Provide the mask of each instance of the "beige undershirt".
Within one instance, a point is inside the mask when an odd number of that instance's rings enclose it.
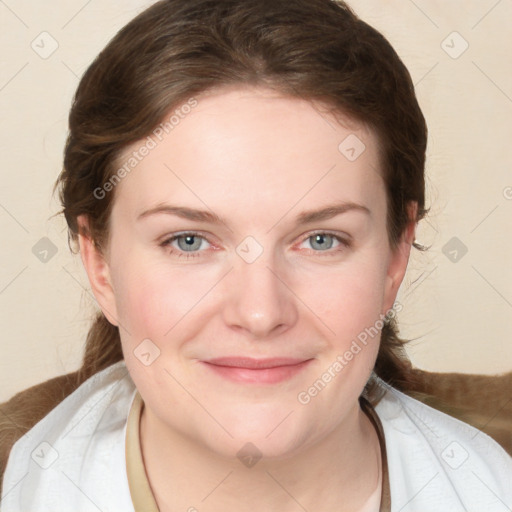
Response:
[[[126,463],[129,488],[135,512],[160,512],[151,490],[144,467],[140,443],[139,429],[141,414],[144,404],[140,395],[137,390],[128,416],[126,431]],[[381,448],[382,474],[379,474],[380,481],[377,490],[381,489],[380,497],[377,491],[372,495],[361,512],[371,512],[376,511],[380,500],[379,512],[391,512],[389,481],[385,441],[382,425],[378,416],[369,402],[361,397],[361,407],[372,422],[377,431]]]

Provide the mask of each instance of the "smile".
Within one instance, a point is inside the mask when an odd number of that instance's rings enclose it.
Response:
[[[275,384],[290,379],[302,371],[313,359],[304,360],[287,358],[262,359],[240,358],[229,357],[231,358],[219,358],[206,361],[202,361],[206,368],[223,378],[234,382],[243,383],[266,384]]]

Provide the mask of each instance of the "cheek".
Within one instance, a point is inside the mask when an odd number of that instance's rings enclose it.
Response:
[[[145,338],[153,339],[163,350],[165,342],[172,337],[175,326],[180,329],[187,323],[188,315],[200,306],[202,297],[206,296],[217,278],[211,270],[203,271],[196,269],[192,273],[189,268],[170,268],[165,262],[149,263],[147,255],[139,255],[133,254],[130,258],[123,261],[115,268],[117,276],[115,290],[119,319],[126,327],[132,339],[130,343],[138,343]]]
[[[318,378],[322,379],[321,372],[329,371],[337,377],[325,376],[329,381],[326,391],[321,393],[321,398],[315,399],[316,407],[332,407],[341,396],[347,400],[354,400],[362,390],[374,367],[379,348],[383,323],[381,317],[384,289],[385,277],[378,257],[360,258],[337,272],[330,272],[316,281],[315,293],[310,295],[312,309],[320,318],[327,345],[318,369]]]
[[[171,282],[167,276],[161,276],[153,274],[148,269],[144,269],[136,275],[128,273],[124,274],[122,286],[118,287],[116,291],[116,301],[121,322],[126,326],[134,343],[140,338],[160,339],[179,319],[181,302],[178,291],[180,289],[179,282]]]
[[[163,276],[155,275],[154,271],[148,266],[144,255],[132,250],[129,254],[117,255],[112,275],[113,285],[119,322],[124,326],[124,339],[131,339],[130,343],[138,343],[145,338],[152,338],[164,328],[154,322],[159,320],[162,325],[165,319],[162,291],[166,289],[172,290]]]
[[[371,263],[367,261],[366,264],[359,264],[349,265],[336,271],[330,270],[323,274],[318,274],[306,284],[300,296],[307,297],[306,303],[330,332],[330,338],[336,340],[336,344],[345,344],[367,327],[374,325],[382,310],[385,279],[382,268],[377,262]]]

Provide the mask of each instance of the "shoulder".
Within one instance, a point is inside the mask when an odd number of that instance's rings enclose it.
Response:
[[[45,416],[59,403],[76,389],[81,384],[79,372],[75,372],[52,378],[46,381],[32,386],[17,393],[5,402],[0,403],[0,475],[2,475],[6,465],[10,450],[16,441]]]
[[[39,511],[39,507],[52,505],[56,510],[63,506],[84,510],[94,509],[93,502],[103,509],[102,504],[108,509],[112,508],[109,501],[112,490],[124,485],[128,494],[127,483],[122,480],[122,471],[112,471],[116,465],[124,464],[124,430],[129,407],[136,391],[123,360],[92,376],[45,416],[15,443],[9,455],[2,488],[2,510],[8,511],[23,510]],[[102,479],[96,476],[98,468],[102,468]],[[111,470],[105,472],[106,466]]]
[[[385,389],[385,393],[375,408],[383,426],[385,436],[392,497],[396,505],[401,504],[403,512],[415,510],[441,510],[450,505],[452,510],[474,510],[499,511],[512,507],[512,493],[510,486],[512,479],[512,458],[499,444],[486,434],[474,427],[425,404],[395,389],[379,379],[379,384]]]

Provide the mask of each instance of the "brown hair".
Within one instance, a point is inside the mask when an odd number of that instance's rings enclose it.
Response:
[[[381,151],[381,172],[385,183],[388,209],[387,225],[390,244],[395,248],[409,221],[418,221],[425,215],[424,174],[427,127],[416,98],[410,74],[388,41],[376,30],[358,18],[344,2],[331,0],[161,0],[145,10],[118,32],[85,72],[76,91],[69,117],[69,133],[65,147],[64,167],[56,182],[69,230],[69,240],[76,244],[79,231],[77,217],[85,213],[90,221],[88,235],[101,251],[108,247],[110,214],[115,195],[115,189],[99,200],[93,191],[103,187],[114,175],[121,151],[128,145],[149,135],[171,111],[202,92],[230,85],[251,85],[268,87],[289,96],[320,102],[331,107],[332,111],[364,123],[377,133]],[[123,357],[118,329],[100,311],[89,330],[83,362],[75,380],[76,385]],[[375,373],[388,383],[404,391],[415,389],[414,377],[394,320],[390,319],[383,327]],[[409,218],[408,207],[413,200],[418,206],[416,218]]]

